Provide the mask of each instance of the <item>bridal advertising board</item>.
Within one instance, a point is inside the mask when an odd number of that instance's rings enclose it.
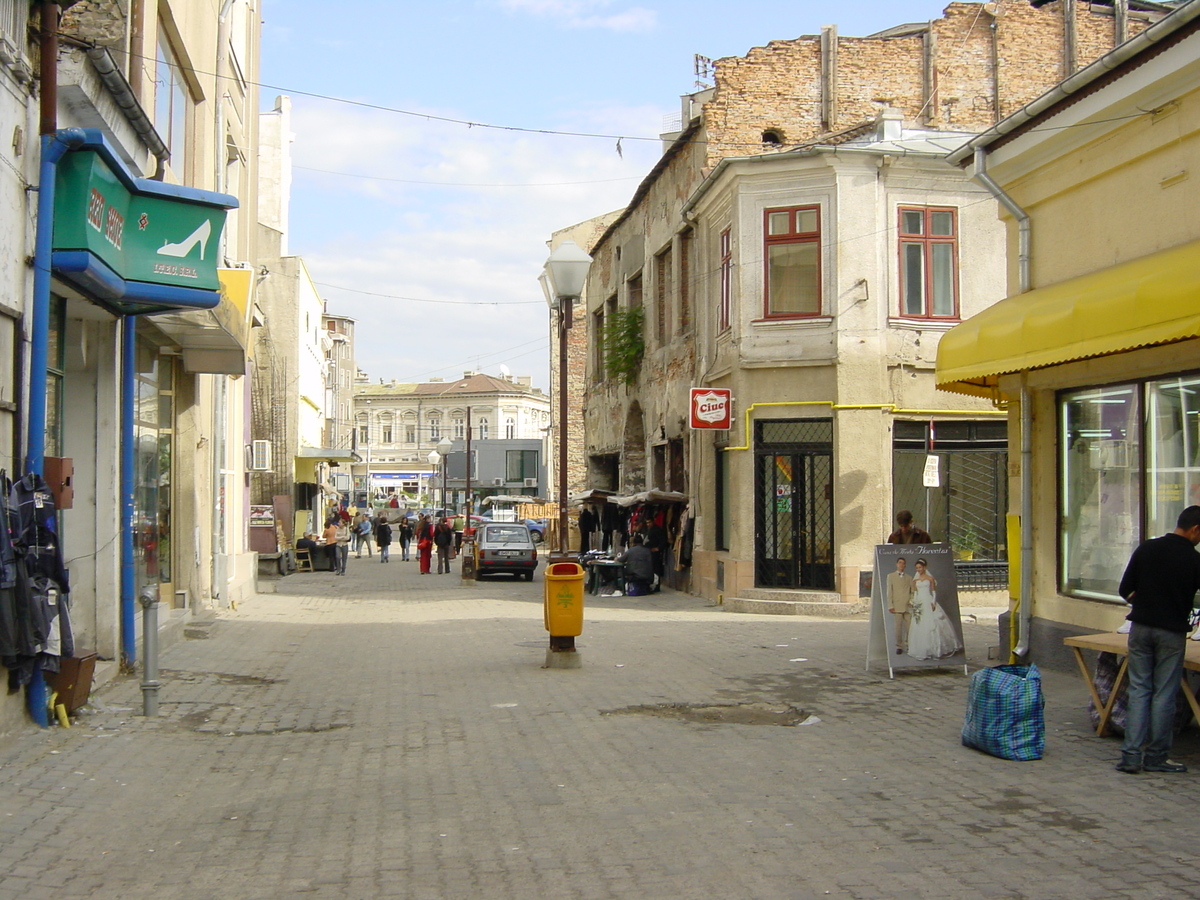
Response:
[[[872,593],[868,664],[885,661],[891,675],[895,670],[960,666],[967,672],[952,550],[948,543],[934,543],[926,545],[883,544],[876,547]]]

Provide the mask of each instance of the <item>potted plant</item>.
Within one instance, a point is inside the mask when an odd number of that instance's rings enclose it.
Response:
[[[967,523],[954,541],[956,558],[963,560],[973,560],[976,554],[981,548],[981,538],[977,529],[972,523]]]

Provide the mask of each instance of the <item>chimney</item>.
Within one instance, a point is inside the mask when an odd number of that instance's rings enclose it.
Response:
[[[903,138],[903,114],[901,110],[886,107],[880,110],[876,122],[876,133],[879,140],[888,141],[897,141]]]

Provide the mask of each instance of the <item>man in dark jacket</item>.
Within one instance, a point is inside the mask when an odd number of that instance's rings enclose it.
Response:
[[[1172,741],[1176,697],[1180,684],[1191,613],[1200,583],[1200,557],[1195,548],[1200,541],[1200,506],[1190,506],[1180,514],[1174,532],[1144,542],[1132,554],[1117,591],[1133,608],[1126,618],[1132,623],[1128,638],[1128,709],[1121,759],[1116,768],[1123,773],[1154,772],[1187,772],[1186,766],[1167,760]]]
[[[450,574],[450,562],[454,540],[454,531],[447,519],[443,518],[438,523],[434,531],[433,538],[438,560],[438,574]]]
[[[626,591],[631,597],[650,593],[654,582],[655,571],[652,553],[644,544],[644,540],[642,534],[634,534],[630,547],[617,557],[617,561],[624,563]]]

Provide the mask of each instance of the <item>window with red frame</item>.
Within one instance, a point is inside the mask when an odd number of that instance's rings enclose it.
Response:
[[[901,315],[906,317],[953,318],[958,317],[957,288],[957,217],[955,208],[899,208],[899,231]]]
[[[719,247],[720,262],[719,266],[720,280],[720,291],[718,315],[718,332],[724,332],[730,328],[731,314],[732,266],[732,256],[731,233],[730,229],[726,229],[720,234]]]
[[[766,210],[764,214],[765,233],[764,244],[766,287],[765,315],[769,317],[815,316],[821,314],[820,267],[820,232],[819,209],[815,207]]]

